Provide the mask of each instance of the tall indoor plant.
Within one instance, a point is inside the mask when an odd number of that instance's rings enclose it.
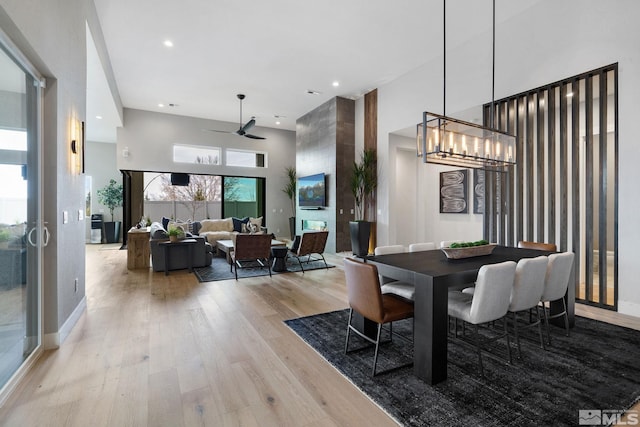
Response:
[[[357,256],[363,257],[368,254],[370,234],[371,234],[371,223],[369,220],[369,215],[377,186],[377,160],[376,151],[372,149],[364,149],[361,155],[359,162],[354,162],[350,182],[351,190],[355,200],[355,220],[350,222],[350,234],[353,254]]]
[[[104,222],[104,231],[106,243],[118,243],[120,236],[121,221],[115,222],[114,219],[114,211],[116,207],[122,206],[123,200],[123,188],[122,184],[118,184],[114,179],[110,179],[109,184],[101,189],[97,190],[98,202],[109,209],[111,217],[111,222]]]
[[[296,210],[296,193],[297,175],[295,167],[287,167],[285,170],[285,175],[287,180],[285,186],[281,189],[287,196],[291,202],[292,210],[292,215],[289,219],[289,224],[291,239],[294,240],[295,236]]]

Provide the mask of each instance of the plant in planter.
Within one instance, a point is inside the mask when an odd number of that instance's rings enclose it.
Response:
[[[363,257],[368,254],[369,242],[371,231],[371,222],[368,221],[369,217],[369,213],[377,186],[377,158],[375,150],[371,149],[364,149],[359,162],[354,162],[350,182],[351,190],[355,200],[355,221],[350,222],[350,232],[353,254],[357,256]]]
[[[296,194],[297,175],[295,167],[287,167],[285,170],[285,175],[287,179],[287,184],[281,189],[287,196],[290,200],[292,208],[292,215],[289,219],[289,224],[291,237],[292,241],[295,237],[296,208],[295,200]]]
[[[171,242],[175,242],[184,237],[184,231],[181,227],[175,226],[170,226],[167,233]]]
[[[107,243],[115,243],[119,241],[120,233],[120,228],[121,222],[114,222],[114,209],[122,205],[123,199],[123,188],[122,184],[118,184],[114,179],[110,179],[109,184],[101,189],[97,190],[98,202],[109,209],[111,216],[111,222],[104,222],[105,238]]]

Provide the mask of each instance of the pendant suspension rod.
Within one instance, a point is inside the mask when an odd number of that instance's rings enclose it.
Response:
[[[443,0],[443,116],[446,116],[446,0]]]
[[[491,116],[491,120],[490,127],[495,130],[494,122],[495,110],[494,112],[495,106],[495,26],[496,28],[495,19],[495,0],[492,0],[492,95],[491,110],[490,109]]]

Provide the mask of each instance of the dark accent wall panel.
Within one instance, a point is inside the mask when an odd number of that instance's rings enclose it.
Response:
[[[326,251],[330,253],[351,250],[348,223],[351,217],[350,212],[354,205],[354,201],[348,186],[349,175],[354,159],[355,135],[355,102],[344,98],[335,97],[298,119],[296,123],[296,168],[299,177],[320,173],[326,173],[327,207],[319,210],[306,210],[297,208],[296,216],[298,232],[303,220],[318,220],[327,222],[329,233]]]

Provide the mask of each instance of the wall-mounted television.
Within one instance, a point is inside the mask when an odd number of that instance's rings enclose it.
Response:
[[[317,174],[298,178],[298,206],[303,209],[317,209],[326,206],[326,198],[325,175],[324,173]]]

